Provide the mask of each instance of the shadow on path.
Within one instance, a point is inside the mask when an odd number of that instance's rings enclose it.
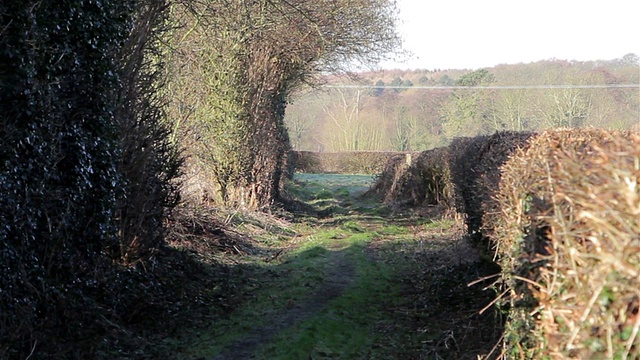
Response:
[[[211,360],[230,360],[253,359],[257,348],[267,343],[276,335],[283,330],[291,327],[300,322],[304,321],[319,312],[332,300],[342,295],[352,282],[355,275],[354,265],[350,264],[344,251],[330,251],[328,260],[329,266],[323,282],[308,298],[298,302],[292,302],[281,312],[271,317],[268,325],[255,328],[244,337],[228,346],[219,354]]]

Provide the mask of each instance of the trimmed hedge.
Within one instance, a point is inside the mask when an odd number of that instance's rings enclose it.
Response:
[[[459,213],[465,214],[469,233],[479,235],[482,225],[483,203],[490,201],[490,195],[496,190],[500,177],[500,167],[514,150],[525,144],[532,134],[524,132],[502,132],[489,136],[481,136],[470,138],[455,138],[448,147],[432,149],[413,156],[413,160],[403,161],[404,157],[392,157],[383,170],[374,188],[376,192],[383,195],[385,202],[411,206],[432,205],[444,205],[456,208]]]
[[[486,213],[485,227],[497,248],[499,263],[503,267],[504,294],[508,296],[511,310],[505,335],[505,350],[511,357],[575,359],[640,359],[640,136],[636,134],[598,130],[560,130],[544,132],[532,139],[526,148],[521,149],[504,165],[500,190],[495,196],[496,213]]]
[[[55,348],[55,340],[45,341],[40,334],[46,332],[60,332],[61,338],[77,336],[78,327],[63,324],[71,315],[72,305],[80,304],[75,289],[92,280],[104,254],[119,256],[118,226],[114,218],[125,180],[118,170],[120,155],[118,128],[114,116],[118,103],[119,71],[116,55],[131,30],[133,9],[129,1],[105,1],[101,3],[82,1],[57,2],[24,0],[20,1],[5,1],[0,4],[0,154],[0,337],[0,357],[26,358],[35,341],[42,348]]]
[[[62,2],[26,0],[0,2],[0,344],[0,358],[94,358],[97,346],[105,346],[107,337],[121,330],[116,327],[154,301],[143,296],[132,298],[131,293],[148,294],[156,287],[138,282],[148,275],[132,268],[122,269],[118,263],[138,263],[154,253],[164,242],[163,232],[166,209],[176,204],[177,196],[174,180],[180,164],[179,155],[169,141],[162,94],[163,62],[156,57],[161,43],[157,37],[166,26],[167,4],[164,0],[88,1],[71,0]],[[135,300],[131,307],[125,300]]]
[[[382,196],[384,201],[389,204],[415,206],[440,205],[453,206],[454,192],[449,165],[449,148],[437,148],[422,152],[418,156],[404,155],[395,156],[389,161],[373,186],[372,191]]]
[[[296,151],[291,151],[291,161],[296,172],[309,173],[331,173],[354,174],[378,174],[382,172],[387,162],[396,155],[404,155],[404,152],[359,151],[349,152],[338,152],[334,153],[324,152]]]
[[[488,211],[494,211],[492,205],[492,195],[497,191],[501,177],[501,167],[516,149],[524,146],[534,134],[527,132],[499,132],[489,136],[480,136],[472,138],[457,138],[450,144],[450,161],[451,177],[455,191],[455,205],[458,212],[466,215],[467,230],[477,244],[481,245],[481,250],[486,250],[488,246],[488,240],[481,231],[483,227],[483,215]]]
[[[497,304],[508,310],[502,352],[506,358],[613,359],[640,359],[640,134],[587,129],[558,130],[538,133],[499,133],[489,136],[455,139],[449,147],[424,152],[409,166],[403,157],[395,157],[387,165],[373,189],[383,195],[385,202],[410,205],[450,204],[466,216],[469,233],[476,243],[494,249],[492,256],[502,268]]]

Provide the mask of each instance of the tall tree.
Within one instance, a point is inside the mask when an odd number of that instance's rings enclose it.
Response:
[[[509,130],[516,131],[524,131],[527,127],[529,120],[529,115],[527,109],[527,90],[521,89],[509,89],[496,92],[494,101],[492,105],[494,109],[492,126],[495,131]]]
[[[444,135],[450,140],[458,136],[472,136],[485,132],[488,125],[488,120],[491,116],[488,107],[488,101],[489,97],[486,91],[473,89],[477,86],[488,85],[492,84],[495,80],[494,76],[486,69],[481,69],[461,76],[455,83],[456,86],[469,87],[465,89],[457,89],[453,94],[450,102],[446,104],[442,111],[442,115],[444,119],[443,126]]]
[[[204,79],[190,70],[186,71],[200,81],[199,90],[188,107],[207,109],[200,115],[198,135],[207,138],[207,148],[199,156],[205,165],[217,164],[213,168],[225,202],[236,202],[255,207],[269,206],[279,195],[282,173],[290,146],[283,117],[286,103],[290,94],[304,84],[314,83],[317,74],[344,71],[354,63],[368,64],[376,62],[399,45],[399,39],[394,29],[396,5],[393,0],[322,0],[313,2],[301,0],[228,0],[224,1],[204,1],[190,6],[186,23],[191,30],[179,38],[199,45],[177,58],[183,65],[175,67],[180,72],[193,63],[201,69],[205,63],[208,76]],[[182,72],[178,77],[192,83]],[[232,165],[224,167],[219,165],[227,163],[230,158]]]
[[[383,132],[379,129],[375,129],[369,124],[365,122],[361,114],[365,106],[363,99],[365,95],[363,90],[357,89],[338,89],[331,90],[331,102],[324,107],[324,111],[327,116],[327,120],[324,129],[324,133],[325,143],[329,145],[329,151],[346,151],[369,150],[375,148]]]
[[[560,66],[553,68],[545,74],[547,79],[546,82],[551,85],[566,85],[566,88],[552,89],[545,89],[544,94],[539,100],[537,108],[540,117],[540,122],[545,128],[562,127],[570,128],[584,126],[589,116],[593,106],[592,97],[592,93],[577,86],[584,85],[588,85],[599,82],[593,73],[584,74],[579,67],[569,63],[561,63]]]
[[[408,111],[410,110],[405,107],[399,107],[396,111],[395,123],[393,127],[395,131],[392,133],[391,141],[394,150],[401,151],[409,151],[414,149],[415,140],[417,135],[417,120],[415,116]]]

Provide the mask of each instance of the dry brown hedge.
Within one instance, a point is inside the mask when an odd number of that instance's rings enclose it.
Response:
[[[338,152],[333,153],[329,152],[292,151],[291,160],[296,172],[309,173],[331,173],[354,174],[378,174],[382,172],[387,162],[396,155],[403,155],[406,153],[400,152],[366,151]]]
[[[489,136],[480,136],[472,138],[455,138],[449,146],[451,177],[455,191],[455,205],[458,212],[465,214],[468,232],[478,240],[482,239],[480,231],[483,226],[483,215],[488,211],[494,211],[491,195],[497,191],[501,175],[500,168],[515,150],[526,145],[527,141],[534,134],[527,132],[499,132]]]
[[[453,206],[453,196],[454,192],[449,169],[449,148],[437,148],[422,152],[416,156],[412,155],[396,156],[389,161],[375,183],[372,189],[375,193],[381,195],[384,201],[389,204],[415,206],[438,205]]]
[[[411,157],[407,155],[397,155],[390,158],[386,163],[382,171],[378,175],[376,180],[370,191],[382,197],[383,202],[388,203],[395,203],[397,200],[396,196],[401,192],[402,184],[409,168],[411,164]]]
[[[500,190],[495,196],[500,212],[485,215],[485,230],[495,242],[506,288],[503,294],[510,299],[511,310],[505,335],[505,357],[510,358],[606,359],[640,359],[640,138],[639,134],[611,132],[600,130],[562,130],[545,132],[531,139],[528,147],[519,150],[504,164]]]
[[[425,151],[418,155],[409,171],[409,176],[404,184],[406,191],[399,195],[404,203],[417,206],[424,205],[438,205],[453,206],[454,196],[454,191],[449,164],[450,152],[448,148],[438,148]]]
[[[389,161],[373,189],[388,203],[414,205],[441,203],[455,206],[457,211],[466,215],[469,233],[483,245],[491,245],[495,251],[493,255],[502,268],[501,290],[496,302],[509,310],[501,357],[529,359],[640,359],[640,137],[638,133],[584,129],[560,130],[537,134],[508,132],[485,136],[455,139],[449,147],[423,152],[411,161],[405,156],[396,156]]]
[[[391,158],[383,170],[373,188],[375,192],[382,195],[385,202],[398,205],[422,206],[427,205],[443,205],[456,208],[459,213],[466,215],[467,226],[470,233],[478,235],[482,224],[482,216],[485,208],[484,203],[490,201],[490,194],[497,189],[500,177],[500,167],[514,150],[524,145],[532,134],[521,132],[501,132],[490,136],[481,136],[470,138],[455,138],[448,147],[432,149],[411,157],[399,156]]]

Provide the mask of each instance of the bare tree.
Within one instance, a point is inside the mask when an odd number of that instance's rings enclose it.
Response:
[[[573,88],[545,89],[544,96],[540,98],[537,109],[541,117],[540,122],[543,126],[548,128],[555,127],[564,127],[571,128],[583,126],[589,117],[593,106],[592,93],[580,88]],[[554,84],[577,85],[588,85],[598,81],[591,76],[585,76],[581,74],[578,68],[569,64],[558,68],[556,71],[547,73],[547,83],[552,85]]]
[[[498,131],[506,130],[517,131],[524,131],[527,125],[528,119],[527,89],[510,89],[497,92],[493,104],[494,109],[493,114],[493,130]]]

